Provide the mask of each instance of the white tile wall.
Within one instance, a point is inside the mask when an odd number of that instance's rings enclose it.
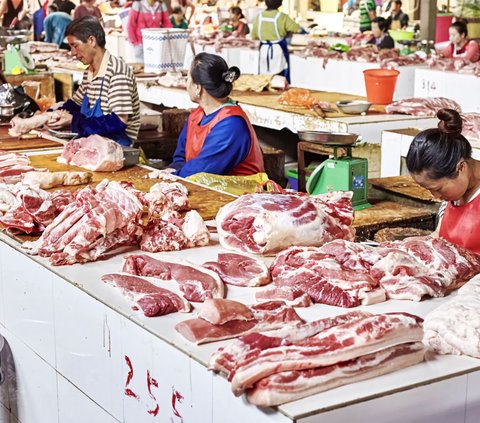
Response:
[[[472,374],[467,375],[467,405],[465,423],[480,423],[480,373],[477,372]]]

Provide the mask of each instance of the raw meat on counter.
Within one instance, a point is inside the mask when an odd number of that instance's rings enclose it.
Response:
[[[239,286],[252,287],[261,286],[270,283],[271,280],[268,268],[264,262],[259,259],[244,254],[224,252],[219,252],[216,262],[205,262],[203,266],[217,273],[224,283]]]
[[[200,311],[199,318],[200,318],[214,325],[222,325],[233,320],[250,321],[254,319],[254,315],[251,309],[242,303],[236,301],[225,299],[206,299]]]
[[[463,354],[480,359],[480,275],[472,279],[458,290],[458,295],[448,302],[435,309],[426,316],[424,324],[424,343],[431,349],[440,354],[452,354],[459,355]]]
[[[10,184],[0,184],[0,226],[11,232],[21,232],[29,234],[37,234],[42,232],[65,207],[65,200],[69,202],[73,200],[73,196],[70,192],[63,191],[53,194],[51,194],[39,188],[18,183],[14,185]]]
[[[8,130],[10,136],[19,136],[23,134],[27,133],[34,129],[40,128],[41,127],[50,121],[56,120],[62,116],[62,115],[69,114],[69,112],[62,110],[58,110],[51,112],[46,112],[38,114],[33,115],[32,117],[23,119],[18,116],[14,117],[10,122],[12,127]]]
[[[353,240],[355,231],[352,226],[354,212],[351,203],[352,192],[332,192],[312,197],[299,194],[246,194],[221,208],[216,217],[217,226],[220,242],[224,248],[257,254],[272,254],[293,245],[310,246],[318,246],[335,239],[342,239]]]
[[[171,210],[180,211],[185,211],[190,209],[188,198],[188,191],[185,186],[178,182],[162,182],[154,184],[150,189],[149,193],[161,193],[166,196],[171,203]]]
[[[313,96],[309,90],[301,88],[290,88],[281,95],[280,96],[277,101],[282,105],[304,107],[313,110],[322,117],[325,117],[325,113],[321,109],[330,109],[331,107],[329,103],[324,101],[320,101]]]
[[[164,280],[172,280],[178,283],[182,292],[187,300],[197,302],[202,302],[210,298],[224,298],[224,286],[221,280],[216,273],[201,266],[189,262],[185,260],[177,259],[170,256],[152,256],[144,254],[137,255],[129,255],[125,257],[122,271],[133,275],[153,277]]]
[[[359,362],[351,361],[364,357],[361,366],[365,372],[371,371],[371,376],[375,375],[371,366],[365,363],[373,361],[378,363],[378,374],[387,373],[383,366],[387,357],[392,357],[392,347],[404,345],[405,350],[396,350],[398,354],[408,356],[412,353],[411,359],[403,360],[404,366],[410,365],[423,360],[423,348],[419,347],[423,336],[422,318],[406,313],[389,313],[372,315],[361,311],[334,318],[287,327],[268,333],[253,333],[243,336],[212,355],[209,366],[213,370],[226,371],[232,386],[232,391],[237,396],[248,390],[258,405],[271,405],[270,401],[277,404],[290,401],[307,395],[314,389],[315,383],[323,383],[323,378],[316,378],[324,369],[325,374],[333,370],[329,367],[340,364],[352,370],[357,378],[363,373],[358,370]],[[281,395],[274,391],[271,396],[265,392],[261,393],[270,380],[264,379],[285,372],[302,372],[304,376],[308,375],[307,370],[312,370],[313,377],[306,391],[303,381],[291,385],[293,393]],[[383,357],[370,355],[384,351]],[[255,395],[255,389],[258,384],[260,391]],[[396,368],[402,367],[397,361]]]
[[[287,325],[303,322],[293,308],[280,301],[271,301],[254,305],[248,307],[253,317],[252,319],[247,319],[248,315],[245,311],[243,304],[229,300],[215,300],[216,304],[206,303],[203,305],[209,308],[224,309],[221,311],[204,311],[203,308],[199,318],[191,319],[179,323],[174,327],[177,331],[188,340],[198,345],[206,343],[229,339],[253,332],[271,330],[281,328]],[[220,314],[223,315],[217,320],[224,323],[219,324],[214,324],[205,319],[205,315]],[[238,319],[238,314],[234,312],[239,309],[242,309],[242,317]],[[227,304],[220,305],[223,301],[228,301]]]
[[[375,253],[375,248],[348,241],[339,240],[328,243],[321,247],[292,247],[278,254],[271,266],[272,278],[275,286],[295,289],[307,294],[315,303],[319,303],[343,307],[353,307],[385,301],[385,292],[371,275],[369,271],[370,266],[382,257]]]
[[[88,183],[92,182],[92,173],[88,172],[29,172],[23,175],[22,182],[27,185],[34,186],[38,186],[43,189],[47,189],[59,186],[67,186],[88,184]]]
[[[42,172],[47,169],[37,169],[29,165],[31,164],[29,157],[25,154],[4,151],[0,150],[0,183],[13,184],[21,182],[24,175],[29,172]]]
[[[430,116],[434,117],[440,109],[444,108],[453,109],[461,113],[461,108],[459,104],[452,100],[442,97],[433,97],[431,98],[409,98],[397,101],[385,107],[385,111],[389,114],[406,114],[416,116]]]
[[[470,143],[474,148],[480,148],[480,113],[466,113],[462,115],[463,124],[462,129],[462,135],[466,137]]]
[[[173,292],[159,286],[152,280],[126,274],[118,273],[102,275],[102,281],[120,289],[123,294],[135,302],[142,310],[146,317],[151,317],[164,315],[176,312],[185,312],[187,313],[191,311],[191,304]]]
[[[50,262],[54,265],[61,265],[94,261],[101,257],[108,251],[124,245],[133,245],[138,244],[142,233],[141,218],[143,211],[143,205],[136,193],[129,184],[125,184],[105,179],[94,188],[88,187],[78,191],[75,197],[75,201],[69,204],[52,222],[37,241],[24,243],[23,247],[30,254],[50,257]]]
[[[264,301],[268,300],[283,301],[288,305],[294,307],[309,307],[312,303],[310,296],[302,290],[295,287],[287,286],[280,286],[272,284],[255,292],[255,297],[256,301]]]
[[[451,58],[440,58],[431,56],[426,63],[433,69],[437,69],[443,71],[450,71],[465,74],[472,74],[476,76],[480,76],[480,62],[472,63],[462,58],[456,58],[452,60]]]
[[[247,92],[245,91],[261,92],[266,89],[273,92],[277,90],[282,91],[286,90],[288,87],[288,82],[286,78],[282,76],[278,75],[267,75],[263,74],[259,75],[249,74],[243,74],[234,82],[233,89],[234,91],[238,91]]]
[[[155,83],[161,86],[168,87],[182,88],[186,88],[187,79],[187,75],[185,75],[181,72],[166,72],[165,74],[161,75],[157,78],[156,77]]]
[[[69,141],[65,146],[61,155],[56,161],[66,164],[78,166],[93,171],[113,172],[119,170],[123,167],[124,157],[121,145],[110,139],[97,135],[91,135],[85,138],[80,138]]]

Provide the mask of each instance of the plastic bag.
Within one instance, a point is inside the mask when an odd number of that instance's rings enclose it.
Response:
[[[258,185],[265,185],[269,179],[268,175],[265,173],[259,173],[254,175],[244,176],[235,176],[219,175],[202,172],[185,178],[188,180],[225,192],[236,195],[241,195],[247,193],[255,193]]]

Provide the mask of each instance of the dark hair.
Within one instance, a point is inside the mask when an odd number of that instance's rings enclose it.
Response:
[[[57,5],[55,4],[51,4],[48,6],[48,10],[50,13],[54,13],[59,11],[59,9]]]
[[[173,8],[171,13],[174,14],[176,14],[183,13],[183,9],[179,6]]]
[[[244,16],[241,8],[239,7],[233,6],[235,7],[231,7],[230,10],[231,13],[237,16],[240,16],[241,19],[245,17]]]
[[[267,7],[267,10],[274,10],[279,8],[280,6],[281,8],[282,2],[284,0],[265,0],[265,3]]]
[[[99,21],[96,17],[90,16],[86,16],[74,20],[68,25],[66,29],[65,36],[73,36],[85,43],[90,36],[94,36],[99,47],[104,48],[106,44],[105,33],[103,28]]]
[[[464,34],[466,38],[468,35],[468,28],[466,20],[460,19],[451,24],[450,28],[455,28],[458,32],[460,35]]]
[[[415,136],[407,154],[406,161],[407,167],[410,173],[416,174],[426,171],[429,178],[433,179],[448,178],[455,178],[458,174],[457,164],[462,160],[467,160],[471,158],[472,148],[468,140],[461,134],[463,121],[459,113],[452,109],[442,109],[437,112],[437,116],[440,121],[437,128],[428,129],[421,132]]]
[[[192,80],[193,82],[202,86],[212,97],[220,99],[228,97],[232,90],[234,81],[240,77],[240,70],[236,67],[229,67],[222,57],[214,54],[206,53],[198,53],[195,57],[192,63],[190,71]]]
[[[372,23],[377,23],[378,26],[381,31],[384,32],[388,29],[388,22],[385,18],[381,17],[377,17],[372,20]]]
[[[394,0],[391,2],[399,5],[402,6],[402,1],[400,0]]]

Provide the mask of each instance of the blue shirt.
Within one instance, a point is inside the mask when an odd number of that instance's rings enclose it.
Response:
[[[55,12],[50,14],[46,17],[44,21],[45,39],[46,42],[54,43],[59,46],[63,43],[65,36],[65,32],[68,25],[72,22],[72,18],[67,14],[63,12]]]
[[[223,175],[229,175],[239,164],[245,160],[250,150],[251,142],[250,132],[247,124],[243,118],[239,116],[231,116],[225,118],[216,124],[206,138],[201,151],[197,157],[185,162],[186,140],[188,121],[185,125],[179,137],[177,147],[173,157],[172,167],[178,170],[174,174],[185,177],[201,172]],[[204,116],[200,123],[201,126],[207,124],[219,113],[221,109],[209,115]]]

